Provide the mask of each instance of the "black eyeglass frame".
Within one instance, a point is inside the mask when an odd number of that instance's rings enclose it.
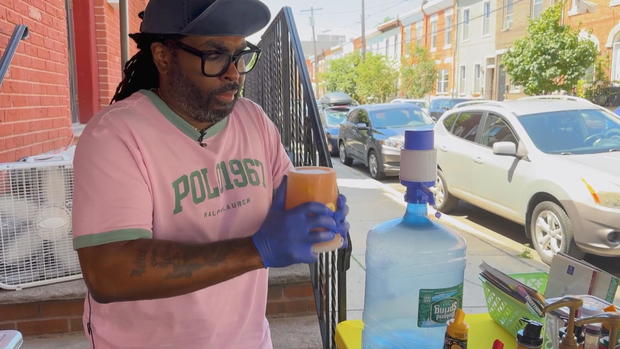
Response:
[[[262,53],[261,49],[253,44],[247,42],[247,48],[234,54],[232,54],[219,50],[213,50],[201,51],[178,40],[174,40],[174,44],[185,51],[201,58],[201,69],[204,76],[209,77],[218,77],[223,75],[229,68],[231,63],[234,63],[236,68],[239,61],[242,56],[249,53],[253,53],[257,54],[256,61],[254,65],[248,70],[244,72],[237,72],[241,75],[245,75],[254,69],[260,58]],[[205,70],[205,66],[206,56],[214,53],[226,55],[228,58],[228,63],[224,65],[221,71],[216,74],[208,74]]]

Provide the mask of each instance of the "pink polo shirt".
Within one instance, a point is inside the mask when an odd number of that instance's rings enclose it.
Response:
[[[143,90],[103,110],[89,122],[79,141],[74,162],[75,182],[73,209],[74,248],[78,249],[112,242],[148,238],[194,243],[205,243],[249,236],[258,230],[270,207],[273,192],[292,165],[281,143],[278,131],[259,106],[246,99],[240,99],[228,117],[210,128],[204,139],[207,147],[201,147],[197,141],[200,133],[171,110],[154,92]],[[272,348],[269,327],[265,317],[268,270],[260,269],[195,292],[171,298],[101,304],[88,297],[85,303],[84,328],[90,323],[95,348],[190,348],[243,349]]]

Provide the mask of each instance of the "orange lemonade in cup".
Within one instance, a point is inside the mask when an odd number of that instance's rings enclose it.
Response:
[[[338,190],[336,180],[336,173],[334,169],[327,167],[296,167],[287,174],[288,178],[285,207],[288,210],[307,202],[318,202],[324,204],[333,211],[336,211],[337,207]],[[313,252],[318,253],[336,250],[342,246],[343,242],[341,235],[336,234],[335,238],[329,241],[315,244],[311,247]]]

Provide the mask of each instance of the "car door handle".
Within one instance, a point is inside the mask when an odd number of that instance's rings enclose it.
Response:
[[[473,161],[478,164],[483,164],[484,162],[482,158],[483,157],[475,157]]]
[[[447,146],[443,145],[442,144],[439,148],[441,151],[446,152],[448,150]]]

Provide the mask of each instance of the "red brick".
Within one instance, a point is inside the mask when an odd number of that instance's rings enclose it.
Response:
[[[25,335],[48,334],[69,332],[69,323],[68,319],[45,319],[47,320],[26,321],[17,323],[17,329]]]
[[[313,291],[312,287],[310,283],[306,283],[302,284],[298,284],[288,285],[284,287],[284,296],[288,298],[296,298],[309,297],[313,297]]]
[[[280,286],[269,286],[268,290],[268,294],[267,298],[268,300],[272,300],[281,299],[283,296],[283,288]]]
[[[45,302],[40,304],[40,313],[42,317],[49,317],[72,316],[70,315],[78,316],[82,315],[83,311],[83,300],[72,300],[70,301],[63,301]]]
[[[73,332],[76,331],[83,331],[83,324],[81,316],[80,318],[72,318],[69,320],[70,324],[70,328],[69,330]]]
[[[17,327],[15,322],[2,322],[4,323],[0,323],[0,330],[15,330]]]
[[[6,304],[0,305],[0,321],[18,320],[25,319],[36,318],[39,314],[39,307],[38,303],[26,303],[22,304]]]

